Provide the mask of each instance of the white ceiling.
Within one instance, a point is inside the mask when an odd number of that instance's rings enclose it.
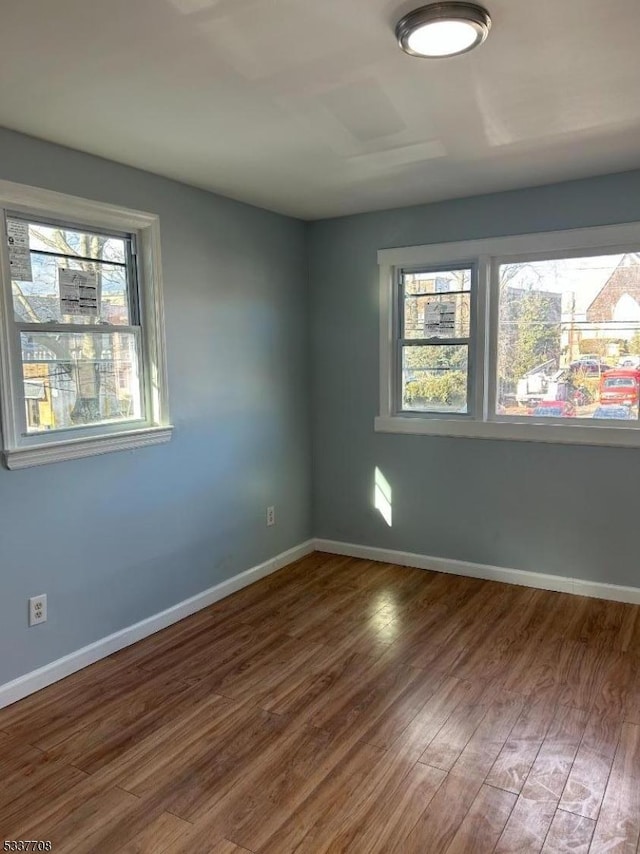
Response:
[[[0,123],[17,130],[155,172],[267,208],[310,219],[456,197],[640,167],[640,0],[486,0],[494,25],[488,41],[477,51],[454,59],[421,61],[404,55],[396,46],[392,28],[400,15],[422,3],[399,0],[54,0],[5,0],[0,29]]]

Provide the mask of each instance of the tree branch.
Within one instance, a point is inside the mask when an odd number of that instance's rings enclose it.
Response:
[[[68,243],[64,237],[63,232],[59,230],[55,230],[52,238],[46,235],[34,228],[33,231],[34,235],[47,246],[52,249],[54,249],[67,255],[79,255]]]

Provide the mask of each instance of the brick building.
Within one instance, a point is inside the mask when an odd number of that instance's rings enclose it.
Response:
[[[594,323],[627,322],[640,320],[640,254],[626,254],[602,288],[587,310],[586,315],[587,322]]]

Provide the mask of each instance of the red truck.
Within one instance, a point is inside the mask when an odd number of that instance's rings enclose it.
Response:
[[[602,374],[600,382],[600,404],[626,404],[630,406],[637,406],[639,401],[640,377],[640,370],[629,368],[620,368],[607,371]]]

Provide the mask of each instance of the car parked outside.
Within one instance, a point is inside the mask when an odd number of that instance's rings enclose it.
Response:
[[[621,368],[611,370],[602,375],[600,382],[600,404],[615,404],[638,405],[640,393],[640,372],[630,368]]]
[[[569,368],[570,371],[576,373],[580,372],[585,375],[594,376],[598,376],[607,371],[611,370],[613,367],[596,359],[580,359],[570,363]]]
[[[618,364],[618,368],[629,368],[637,370],[640,370],[640,355],[627,355],[620,358]]]
[[[627,405],[613,405],[600,405],[594,412],[592,417],[599,419],[607,419],[630,420],[634,418],[631,407]]]
[[[554,401],[540,401],[536,406],[529,414],[533,417],[575,417],[575,405],[570,401],[562,401],[556,400]]]

